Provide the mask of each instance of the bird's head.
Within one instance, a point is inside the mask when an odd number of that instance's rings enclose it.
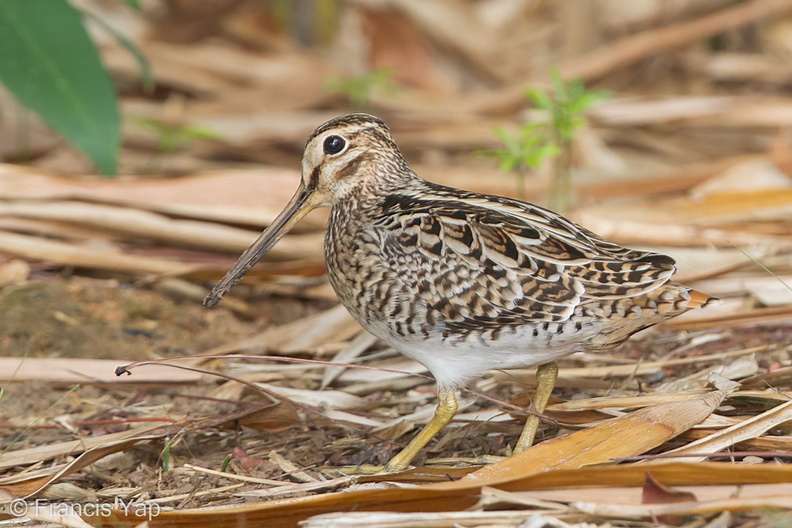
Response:
[[[302,162],[302,190],[313,195],[310,202],[316,206],[332,205],[354,193],[363,194],[365,186],[371,190],[405,173],[405,164],[386,124],[379,118],[367,114],[357,113],[342,116],[329,121],[317,128],[307,141]]]
[[[385,124],[381,119],[367,114],[358,113],[345,115],[331,120],[318,127],[309,138],[304,151],[301,182],[296,192],[284,209],[254,243],[243,254],[235,265],[213,289],[204,301],[206,307],[213,307],[231,287],[239,280],[302,218],[313,209],[323,206],[331,206],[352,195],[375,191],[385,183],[411,173],[407,167]]]

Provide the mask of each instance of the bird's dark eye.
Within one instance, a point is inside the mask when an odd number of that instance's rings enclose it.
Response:
[[[337,154],[343,150],[346,146],[346,140],[339,136],[335,135],[330,135],[324,141],[323,146],[325,154]]]

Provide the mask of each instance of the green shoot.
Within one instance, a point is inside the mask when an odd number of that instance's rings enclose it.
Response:
[[[551,119],[547,124],[552,138],[550,142],[558,148],[558,158],[554,164],[549,203],[551,208],[563,214],[568,213],[571,203],[571,174],[573,141],[576,130],[587,125],[587,120],[584,113],[597,103],[610,97],[610,93],[603,91],[587,91],[581,79],[576,79],[566,82],[555,68],[551,73],[552,92],[548,94],[536,89],[527,90],[526,95],[533,103],[535,107],[549,113]]]
[[[563,138],[567,140],[572,140],[577,129],[588,124],[584,114],[590,108],[611,96],[610,92],[604,91],[587,91],[581,79],[575,79],[566,84],[557,69],[551,73],[552,87],[552,94],[550,95],[533,88],[527,90],[526,95],[533,103],[536,108],[547,111],[551,116],[551,123],[555,131]]]
[[[161,459],[161,466],[163,472],[168,472],[170,467],[171,459],[171,450],[172,442],[170,438],[166,438],[164,444],[160,459]]]
[[[220,135],[213,131],[202,127],[185,125],[173,125],[161,120],[150,118],[140,118],[139,122],[143,125],[156,133],[159,138],[159,144],[158,148],[161,153],[168,153],[183,145],[196,140],[203,139],[216,140],[220,139]]]
[[[331,92],[345,95],[353,109],[359,111],[366,110],[371,97],[374,93],[389,94],[393,93],[398,90],[398,85],[394,83],[392,71],[388,68],[380,68],[356,77],[342,78],[335,77],[327,79],[326,84],[326,89]]]
[[[163,156],[174,151],[176,149],[197,140],[217,140],[221,138],[219,134],[209,129],[197,126],[172,124],[162,120],[144,117],[137,117],[137,122],[154,132],[158,138],[158,154],[156,159],[152,158],[152,162],[147,171],[150,173],[155,172],[159,165],[159,159]]]
[[[552,88],[550,94],[533,88],[526,91],[526,96],[536,108],[548,112],[549,120],[528,123],[522,126],[516,137],[510,136],[506,131],[499,127],[495,129],[495,135],[504,143],[504,149],[483,151],[482,154],[497,158],[500,162],[499,169],[505,172],[512,172],[517,176],[518,199],[525,200],[525,179],[528,171],[537,169],[549,158],[558,158],[554,164],[554,174],[550,200],[550,207],[562,213],[567,213],[571,199],[570,177],[572,144],[576,130],[588,123],[583,113],[600,101],[609,97],[610,93],[598,91],[587,91],[581,79],[565,82],[558,71],[551,71]]]
[[[499,169],[504,172],[514,172],[517,178],[517,191],[518,199],[526,200],[525,181],[528,170],[538,168],[543,162],[545,158],[558,156],[558,148],[548,142],[548,137],[544,130],[544,123],[528,123],[520,129],[516,138],[511,136],[503,127],[496,127],[494,133],[503,143],[505,148],[500,150],[491,150],[481,151],[480,154],[493,157],[499,160]]]

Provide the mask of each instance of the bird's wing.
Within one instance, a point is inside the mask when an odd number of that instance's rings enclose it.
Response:
[[[675,271],[673,258],[660,254],[628,249],[612,243],[550,211],[513,200],[457,191],[452,196],[448,193],[426,193],[390,197],[386,213],[374,224],[380,233],[382,255],[398,276],[441,316],[446,325],[465,329],[564,321],[570,318],[578,306],[605,300],[639,296],[664,284]]]

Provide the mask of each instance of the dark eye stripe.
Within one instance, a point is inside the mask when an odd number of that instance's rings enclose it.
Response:
[[[310,188],[316,188],[319,182],[320,166],[315,166],[312,170],[310,175],[308,184]]]
[[[336,172],[336,179],[339,180],[346,178],[353,175],[358,169],[361,163],[364,162],[367,156],[366,153],[362,153],[349,160],[350,161]]]

